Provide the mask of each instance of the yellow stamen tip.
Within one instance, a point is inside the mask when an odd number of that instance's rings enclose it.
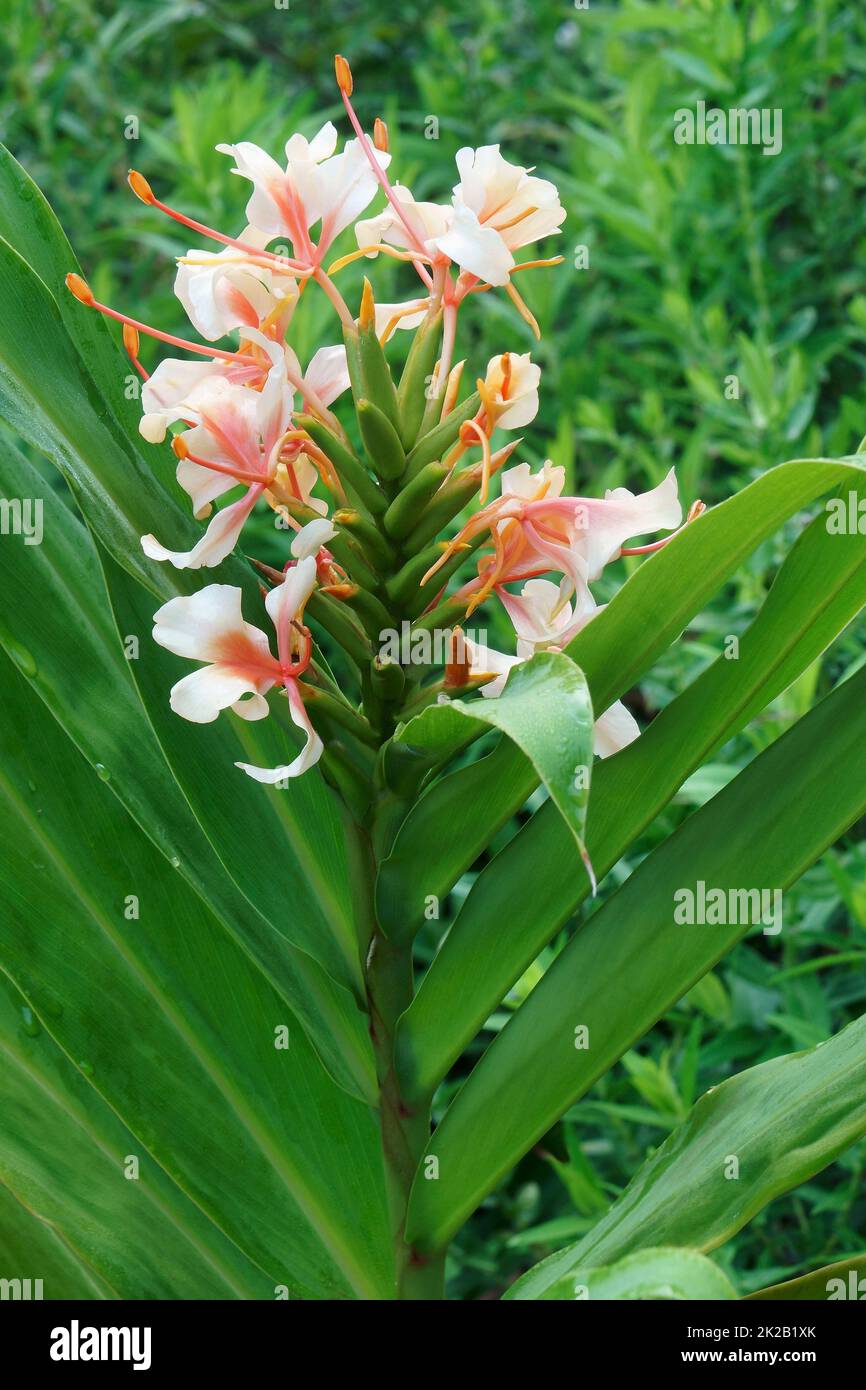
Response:
[[[130,170],[128,174],[128,183],[134,194],[142,201],[146,204],[152,204],[156,201],[150,185],[143,175],[135,170]]]
[[[348,97],[352,96],[353,88],[353,79],[350,66],[346,58],[339,54],[335,56],[335,74],[338,85],[341,91]]]
[[[95,298],[87,282],[79,275],[75,273],[68,273],[65,278],[65,283],[67,288],[73,295],[77,299],[84,304],[91,305],[95,302]]]
[[[376,149],[387,153],[389,149],[389,137],[388,128],[386,122],[379,117],[375,117],[373,142]]]
[[[365,276],[359,316],[359,326],[363,329],[371,329],[375,323],[375,304],[372,287],[369,281]]]

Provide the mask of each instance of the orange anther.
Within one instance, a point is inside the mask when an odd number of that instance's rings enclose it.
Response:
[[[150,185],[143,175],[134,170],[130,170],[128,174],[128,182],[130,187],[136,196],[142,201],[147,204],[153,204],[156,200]]]
[[[140,344],[140,336],[138,330],[130,325],[125,323],[122,328],[122,337],[125,349],[131,358],[137,358],[139,354]]]
[[[388,152],[389,148],[389,138],[387,124],[379,117],[375,117],[373,141],[375,148],[383,152]]]
[[[346,58],[341,55],[335,55],[335,73],[337,82],[340,89],[347,97],[351,97],[353,90],[353,80],[350,66]]]
[[[87,305],[91,305],[95,303],[95,298],[87,282],[79,275],[75,273],[68,273],[65,278],[65,283],[68,290],[81,302]]]

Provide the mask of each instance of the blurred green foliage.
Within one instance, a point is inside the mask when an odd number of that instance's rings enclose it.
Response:
[[[211,0],[4,0],[0,56],[0,133],[54,204],[97,295],[169,330],[187,327],[172,296],[172,257],[187,249],[186,233],[131,198],[124,179],[130,164],[143,170],[161,196],[194,217],[231,232],[242,226],[246,188],[213,149],[218,140],[254,139],[278,155],[287,135],[342,116],[331,73],[335,50],[351,58],[360,116],[388,120],[396,175],[421,197],[444,198],[455,180],[453,157],[460,145],[501,142],[507,155],[556,180],[569,213],[559,243],[565,265],[524,275],[521,285],[545,335],[539,347],[502,294],[479,295],[460,329],[473,377],[494,352],[531,350],[544,367],[542,408],[526,435],[523,456],[563,463],[576,490],[653,485],[675,463],[683,497],[717,501],[786,456],[853,453],[866,430],[862,383],[866,337],[864,240],[866,12],[844,0],[695,0],[574,4],[566,0],[378,0],[377,4]],[[454,1247],[451,1291],[458,1297],[494,1297],[514,1273],[585,1230],[702,1090],[734,1071],[829,1036],[866,1002],[866,848],[854,832],[787,894],[782,937],[753,936],[697,987],[563,1122],[487,1203]],[[743,1292],[862,1250],[866,1216],[862,1144],[824,1174],[773,1205],[720,1253]],[[630,700],[643,719],[678,692],[756,613],[795,529],[766,544]],[[637,858],[863,657],[862,626],[850,631],[756,723],[686,785],[675,808],[645,835]],[[706,105],[780,109],[784,147],[772,158],[753,146],[680,146],[673,139],[674,111]],[[301,359],[335,332],[327,305],[307,295],[295,325]],[[373,273],[379,299],[413,289],[410,270],[381,262]],[[556,949],[555,944],[511,996],[515,1008]],[[349,303],[356,303],[362,270],[352,266],[341,279]],[[432,924],[420,944],[421,963],[436,949]],[[634,858],[611,874],[607,892],[631,870]],[[261,526],[261,552],[275,544],[273,530]],[[452,895],[451,912],[469,887],[469,876]],[[443,1089],[458,1086],[471,1056]]]

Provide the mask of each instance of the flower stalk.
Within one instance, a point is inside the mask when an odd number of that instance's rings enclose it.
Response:
[[[512,669],[537,651],[561,651],[598,609],[589,587],[619,554],[642,554],[665,541],[625,547],[626,541],[680,526],[681,512],[673,474],[641,496],[618,487],[601,499],[566,497],[563,468],[509,463],[538,410],[540,370],[528,353],[499,352],[462,400],[463,362],[454,363],[465,305],[477,293],[502,290],[534,332],[539,328],[511,279],[516,272],[556,265],[559,257],[517,262],[514,253],[557,232],[565,215],[553,184],[506,160],[496,145],[457,153],[458,182],[448,203],[421,202],[390,176],[389,138],[380,119],[370,139],[354,110],[352,69],[338,56],[334,71],[353,135],[339,152],[337,130],[329,121],[311,138],[292,134],[282,164],[248,141],[218,147],[251,186],[245,225],[236,236],[210,228],[161,202],[139,172],[129,175],[135,196],[220,250],[196,247],[179,256],[175,290],[202,342],[175,337],[96,301],[84,279],[72,273],[66,283],[79,302],[122,324],[125,348],[143,381],[141,436],[156,448],[172,438],[178,482],[201,529],[189,551],[170,551],[151,533],[140,542],[150,560],[181,570],[218,570],[214,581],[164,603],[154,617],[154,641],[196,666],[167,693],[174,714],[198,724],[288,713],[298,747],[292,759],[273,769],[240,762],[226,776],[245,775],[290,796],[297,776],[324,776],[346,824],[357,925],[357,955],[378,1079],[378,1119],[394,1256],[394,1295],[406,1299],[442,1298],[444,1251],[423,1255],[405,1242],[406,1216],[412,1184],[422,1181],[433,1097],[407,1104],[395,1056],[394,1031],[414,992],[412,940],[389,940],[376,917],[375,878],[430,766],[394,738],[401,724],[442,701],[500,695]],[[402,303],[380,303],[366,278],[356,317],[332,277],[351,260],[396,257],[414,289]],[[341,337],[302,363],[292,343],[292,320],[301,291],[325,296]],[[482,603],[498,604],[514,628],[514,655],[452,637],[465,617]],[[220,569],[235,551],[256,551],[269,515],[282,547],[278,563],[248,554],[262,586],[222,582]],[[141,332],[189,356],[162,360],[149,374],[138,358]],[[617,707],[616,732],[596,744],[598,753],[614,751],[639,733],[629,713]],[[398,383],[394,380],[392,340],[412,335]],[[386,652],[385,639],[408,627],[408,651]],[[336,239],[354,232],[356,251],[333,257]],[[382,194],[385,205],[370,218],[363,215]],[[346,419],[345,395],[351,394],[355,420]],[[446,655],[430,657],[436,638]],[[270,248],[288,242],[291,256]]]

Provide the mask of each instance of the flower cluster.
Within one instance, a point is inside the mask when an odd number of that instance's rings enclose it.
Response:
[[[494,432],[519,430],[537,415],[540,370],[528,354],[505,352],[492,358],[473,395],[460,402],[463,362],[453,363],[459,313],[467,297],[501,286],[537,336],[538,327],[514,283],[517,274],[562,258],[517,261],[518,252],[557,231],[565,216],[555,185],[506,160],[496,145],[458,151],[456,184],[447,203],[422,202],[389,177],[388,131],[380,119],[367,135],[352,106],[352,75],[344,58],[336,59],[337,84],[354,134],[338,151],[338,130],[328,121],[311,140],[292,134],[281,163],[249,141],[217,146],[251,188],[243,230],[234,238],[198,222],[159,200],[141,173],[128,176],[135,195],[221,249],[194,247],[179,258],[174,290],[202,342],[176,338],[100,304],[80,276],[69,275],[67,285],[82,302],[123,323],[124,345],[143,379],[141,436],[158,445],[171,429],[178,483],[205,529],[189,551],[170,550],[152,533],[141,538],[146,556],[179,569],[216,568],[234,550],[257,502],[269,505],[295,533],[283,571],[259,565],[273,587],[264,595],[278,654],[264,631],[243,620],[240,588],[218,582],[167,603],[154,616],[154,639],[176,655],[204,663],[171,689],[171,708],[188,721],[211,722],[226,708],[248,721],[268,715],[268,691],[284,689],[291,719],[306,739],[294,761],[272,770],[237,764],[258,781],[275,782],[301,774],[321,757],[324,744],[307,706],[330,702],[330,717],[375,745],[405,712],[449,688],[448,679],[406,698],[407,671],[384,673],[375,649],[376,630],[407,617],[430,623],[441,608],[466,614],[494,595],[515,626],[516,656],[473,645],[459,683],[498,696],[513,665],[542,649],[562,649],[599,610],[588,587],[631,537],[678,526],[682,520],[674,473],[642,497],[617,488],[601,500],[563,496],[564,470],[548,463],[535,473],[526,462],[501,472],[501,494],[490,501],[491,482],[520,440],[492,448]],[[383,255],[405,262],[420,282],[417,293],[398,303],[376,303],[368,282],[356,320],[334,279],[351,262]],[[319,349],[304,366],[288,341],[294,312],[309,281],[327,297],[339,321],[342,342]],[[357,665],[364,705],[353,707],[315,657],[307,606]],[[622,705],[597,721],[597,752],[606,755],[636,736],[637,726]],[[398,328],[415,335],[398,390],[385,359],[384,346]],[[191,355],[163,360],[149,376],[138,359],[141,331]],[[351,387],[365,460],[333,404]],[[476,573],[446,600],[441,587],[477,549]],[[452,540],[436,537],[478,494],[481,505]],[[357,248],[325,266],[336,237],[353,227]],[[381,191],[384,210],[364,217]],[[236,334],[231,347],[214,345]]]

